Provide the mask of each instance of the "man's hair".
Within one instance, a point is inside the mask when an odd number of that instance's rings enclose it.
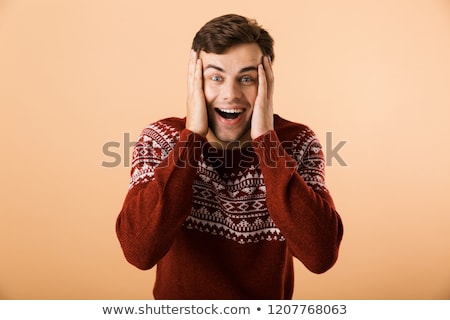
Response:
[[[260,26],[254,19],[250,19],[236,14],[228,14],[213,19],[208,22],[198,31],[193,40],[192,49],[199,53],[202,50],[208,53],[222,54],[234,45],[254,43],[258,44],[264,56],[269,56],[273,62],[274,54],[273,47],[274,41],[267,31]]]

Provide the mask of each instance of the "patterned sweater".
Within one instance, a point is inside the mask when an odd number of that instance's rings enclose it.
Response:
[[[144,270],[157,266],[156,279],[153,292],[156,299],[291,299],[294,285],[293,256],[297,258],[313,273],[323,273],[335,264],[343,232],[343,226],[324,181],[325,164],[320,144],[312,131],[306,126],[287,121],[276,115],[274,119],[275,129],[261,136],[242,149],[221,150],[214,148],[202,137],[184,128],[186,119],[168,118],[150,125],[144,129],[134,150],[129,190],[116,223],[116,232],[126,259],[135,266]]]

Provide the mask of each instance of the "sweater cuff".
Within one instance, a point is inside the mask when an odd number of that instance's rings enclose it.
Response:
[[[275,131],[271,130],[252,141],[252,145],[255,151],[258,156],[260,161],[261,167],[266,167],[278,169],[292,168],[296,168],[297,164],[295,160],[290,156],[287,153],[279,140],[277,135]]]

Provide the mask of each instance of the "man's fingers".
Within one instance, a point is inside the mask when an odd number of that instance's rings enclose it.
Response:
[[[191,50],[191,54],[189,63],[188,72],[188,89],[189,95],[191,95],[195,92],[196,93],[203,89],[203,76],[202,63],[201,59],[198,58],[198,54],[193,50]]]
[[[208,129],[208,124],[205,97],[203,91],[203,69],[201,60],[196,52],[191,52],[191,56],[189,64],[188,87],[187,109],[186,122],[186,128],[194,132],[203,136],[206,136]]]
[[[270,100],[272,98],[274,83],[274,76],[270,58],[269,56],[265,56],[263,59],[263,63],[264,67],[265,75],[267,86],[267,96]]]
[[[273,109],[272,102],[273,80],[273,75],[270,63],[269,57],[263,57],[262,63],[258,65],[258,93],[256,98],[252,117],[251,130],[251,137],[254,139],[270,130],[273,130]]]
[[[191,50],[191,52],[188,69],[188,88],[189,92],[191,92],[194,86],[194,77],[196,66],[197,57],[197,53],[193,50]]]
[[[266,76],[264,68],[262,64],[259,64],[258,67],[258,97],[261,98],[266,98],[267,96],[267,83]]]
[[[203,88],[203,76],[202,63],[201,59],[196,59],[195,64],[194,82],[193,89],[198,92],[200,89],[200,92]]]

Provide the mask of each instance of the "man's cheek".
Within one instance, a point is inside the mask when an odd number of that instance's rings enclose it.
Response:
[[[216,95],[210,88],[206,87],[205,86],[204,91],[205,101],[207,106],[212,108],[212,105],[214,102]]]
[[[247,92],[247,96],[249,100],[249,102],[250,100],[253,106],[255,102],[258,95],[258,87],[259,86],[255,85],[250,88],[251,89]]]

